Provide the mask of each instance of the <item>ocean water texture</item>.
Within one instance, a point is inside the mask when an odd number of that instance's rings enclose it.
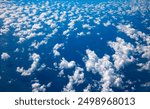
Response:
[[[59,92],[102,92],[148,92],[150,91],[150,0],[66,0],[0,0],[0,91],[3,92]]]

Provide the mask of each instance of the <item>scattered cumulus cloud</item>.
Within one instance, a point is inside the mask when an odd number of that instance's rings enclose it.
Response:
[[[86,51],[87,57],[85,58],[85,62],[86,68],[88,72],[91,71],[95,74],[95,73],[99,73],[102,77],[100,81],[102,83],[101,87],[102,87],[101,91],[107,92],[108,91],[114,91],[111,88],[111,86],[118,86],[118,84],[120,84],[122,80],[120,79],[122,78],[118,79],[119,77],[116,73],[115,75],[115,70],[113,65],[110,61],[110,57],[109,55],[105,55],[101,58],[98,57],[95,53],[95,52],[88,49]]]
[[[10,55],[8,53],[4,52],[1,54],[1,59],[5,61],[6,60],[10,58]]]
[[[69,61],[71,62],[68,61],[64,58],[62,58],[61,62],[59,64],[59,68],[62,69],[69,69],[75,67],[76,65],[75,61]]]
[[[65,44],[60,43],[62,44],[57,44],[59,43],[55,44],[55,46],[53,48],[53,52],[54,56],[60,56],[60,52],[57,50],[59,49],[65,46],[63,45]]]
[[[127,43],[122,39],[119,37],[117,37],[116,40],[116,42],[109,41],[108,43],[110,47],[114,49],[115,53],[115,54],[112,55],[114,61],[114,65],[117,70],[118,70],[123,67],[125,67],[123,66],[134,61],[134,57],[132,55],[134,51],[135,48],[134,47],[131,43]]]
[[[77,67],[76,67],[73,75],[72,76],[68,76],[69,80],[68,84],[63,88],[63,91],[68,92],[74,92],[75,90],[73,86],[76,84],[78,85],[83,83],[84,81],[84,71],[83,73],[84,69],[83,68]]]
[[[30,59],[34,62],[30,65],[32,66],[26,70],[22,67],[17,67],[16,71],[20,73],[21,73],[22,76],[30,76],[32,73],[33,72],[35,71],[39,63],[40,57],[41,56],[35,53],[33,53],[30,57]]]

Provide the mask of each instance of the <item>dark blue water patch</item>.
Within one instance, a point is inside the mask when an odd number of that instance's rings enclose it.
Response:
[[[4,63],[2,64],[1,65],[2,69],[1,70],[2,72],[0,74],[2,77],[2,79],[0,79],[4,82],[0,82],[0,85],[4,88],[0,89],[2,91],[22,91],[20,90],[25,91],[32,91],[30,90],[29,89],[30,84],[29,83],[30,79],[28,78],[23,77],[23,78],[21,77],[19,73],[16,73],[16,69],[14,68],[16,68],[16,64],[15,64],[11,62],[16,62],[12,60],[14,59],[10,59],[4,62],[0,62],[0,63]],[[23,86],[27,86],[26,88]]]
[[[53,82],[52,80],[52,84],[51,87],[47,89],[47,91],[54,92],[59,92],[63,91],[63,89],[67,84],[69,81],[69,80],[66,76],[65,78],[61,77],[62,78],[59,77],[57,78],[55,78]]]
[[[0,19],[0,28],[2,28],[3,24],[3,19]]]
[[[150,77],[149,79],[150,75],[150,73],[146,72],[148,71],[141,71],[141,72],[136,70],[138,69],[137,66],[135,64],[131,64],[127,66],[124,68],[125,69],[121,71],[125,73],[123,73],[125,77],[123,80],[124,82],[128,80],[132,81],[136,81],[138,83],[134,84],[134,86],[136,90],[133,91],[137,91],[137,92],[143,90],[141,88],[141,84],[143,84],[150,81]],[[131,89],[127,89],[128,91],[132,91]],[[127,84],[122,85],[124,86]],[[130,86],[129,88],[131,88]]]

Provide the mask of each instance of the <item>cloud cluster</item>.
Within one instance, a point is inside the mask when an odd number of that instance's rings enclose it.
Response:
[[[78,85],[84,82],[84,72],[83,74],[84,69],[79,67],[76,67],[73,75],[72,76],[68,76],[69,80],[68,84],[63,88],[63,91],[68,92],[74,92],[75,90],[73,87],[73,85],[77,84]]]
[[[51,87],[51,82],[50,82],[46,85],[43,84],[42,86],[39,82],[39,80],[35,79],[37,80],[33,80],[30,82],[32,82],[31,86],[32,88],[32,92],[45,92],[47,90],[45,89]]]
[[[135,48],[134,47],[131,43],[128,43],[126,42],[122,39],[118,37],[116,38],[116,42],[109,41],[108,43],[110,47],[114,49],[115,53],[115,54],[112,55],[114,61],[114,65],[117,70],[118,70],[123,67],[125,67],[123,66],[134,61],[134,57],[132,55],[134,51]]]
[[[107,92],[108,91],[114,91],[111,88],[111,86],[118,86],[121,82],[121,77],[120,79],[116,73],[115,75],[115,71],[113,65],[110,61],[110,56],[106,55],[105,55],[101,58],[98,57],[95,53],[95,52],[88,49],[86,51],[87,56],[86,58],[88,59],[85,59],[85,63],[87,71],[92,71],[94,73],[98,73],[100,74],[102,78],[101,79],[102,87],[101,91]]]
[[[22,76],[30,76],[32,73],[33,72],[35,71],[38,65],[40,59],[40,55],[39,55],[35,53],[33,53],[30,57],[30,59],[34,62],[30,65],[32,66],[26,70],[25,71],[24,67],[17,67],[16,71],[20,73],[21,73]]]
[[[150,60],[149,62],[150,58],[150,49],[149,51],[150,47],[150,39],[149,35],[146,34],[133,28],[130,24],[127,25],[119,24],[117,27],[119,30],[123,32],[132,39],[135,40],[136,46],[134,51],[138,54],[141,55],[141,58],[147,59],[147,62],[143,63],[137,63],[137,66],[142,67],[138,69],[140,71],[145,70],[149,70],[150,68]]]

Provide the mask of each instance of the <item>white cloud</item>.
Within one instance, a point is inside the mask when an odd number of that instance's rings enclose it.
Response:
[[[77,67],[76,67],[75,71],[72,77],[74,81],[74,84],[80,84],[84,82],[84,75],[83,70],[84,72],[83,68]]]
[[[10,56],[8,53],[4,52],[1,54],[1,59],[5,61],[6,60],[11,57]]]
[[[147,62],[143,63],[139,63],[136,65],[142,68],[138,69],[140,71],[145,70],[149,70],[150,68],[149,62],[150,56],[150,52],[149,48],[150,50],[150,44],[149,46],[150,42],[150,38],[148,34],[147,36],[144,32],[143,34],[142,32],[137,30],[133,28],[132,27],[130,24],[126,25],[119,24],[117,27],[120,31],[124,32],[126,35],[135,40],[136,44],[135,52],[139,54],[140,56],[141,54],[141,58],[143,58],[147,59]],[[144,42],[145,44],[142,43]]]
[[[150,61],[145,62],[147,63],[138,63],[137,66],[142,67],[137,70],[139,71],[148,70],[150,73]]]
[[[65,11],[61,12],[61,13],[59,22],[63,22],[66,21],[66,17],[65,19],[66,15],[66,11]]]
[[[64,58],[62,58],[61,62],[59,64],[59,68],[62,69],[69,69],[75,67],[76,65],[75,61],[71,61],[69,62]]]
[[[110,58],[108,55],[104,55],[102,58],[98,58],[98,57],[95,53],[95,52],[88,49],[86,51],[87,56],[84,61],[85,61],[85,63],[87,71],[92,71],[94,73],[98,73],[102,76],[101,80],[102,84],[102,88],[101,91],[108,92],[108,91],[112,91],[111,86],[118,86],[118,83],[119,85],[121,81],[119,81],[119,79],[117,78],[119,78],[117,74],[114,73],[115,70],[114,69],[113,65],[110,61],[109,62]]]
[[[93,71],[91,72],[96,73],[95,68],[95,64],[98,60],[98,58],[94,51],[92,51],[88,49],[87,48],[86,53],[88,57],[88,60],[86,60],[86,70],[89,71]]]
[[[101,18],[96,18],[95,20],[94,18],[94,23],[98,25],[99,25],[101,20],[99,19]]]
[[[38,49],[41,45],[46,44],[47,44],[47,40],[43,40],[39,42],[34,41],[33,43],[32,41],[31,47],[35,47],[33,48]]]
[[[60,77],[65,77],[64,72],[64,70],[61,70],[57,76]]]
[[[142,33],[142,32],[137,30],[133,28],[132,27],[130,24],[126,25],[119,24],[118,26],[117,24],[117,28],[121,31],[123,32],[132,39],[137,40],[135,41],[142,42],[140,40],[143,39],[141,40],[146,41],[147,44],[150,43],[150,39],[149,36],[144,33]],[[141,38],[142,39],[140,39],[140,38]]]
[[[64,36],[68,36],[70,31],[69,29],[68,29],[64,31],[63,34]]]
[[[79,36],[84,36],[86,34],[83,32],[81,32],[76,34]]]
[[[69,77],[69,81],[68,84],[62,89],[66,92],[71,92],[76,90],[74,88],[73,90],[73,85],[77,84],[78,85],[84,82],[84,75],[83,70],[84,72],[83,68],[77,67],[76,66],[73,76],[67,76]]]
[[[89,83],[88,86],[82,91],[86,92],[90,92],[91,91],[91,87],[92,87]]]
[[[47,25],[51,25],[53,21],[54,20],[49,19],[51,20],[49,20],[45,22]]]
[[[142,58],[145,58],[150,59],[150,45],[145,46],[141,45],[140,48],[141,46],[141,50],[139,51],[144,52],[142,54]]]
[[[47,88],[50,88],[52,83],[53,82],[50,82],[46,84],[40,84],[39,80],[36,79],[36,77],[34,80],[31,80],[32,85],[31,83],[32,91],[33,92],[45,92]]]
[[[45,16],[48,15],[44,12],[40,14],[39,19],[43,21],[45,20]]]
[[[42,28],[40,24],[33,24],[32,29],[35,30]]]
[[[60,56],[60,52],[57,50],[63,47],[65,45],[63,43],[59,44],[58,43],[54,45],[56,46],[53,47],[53,52],[54,56]]]
[[[123,66],[134,61],[134,57],[132,56],[132,52],[133,53],[135,48],[134,47],[131,43],[127,43],[122,39],[118,37],[116,38],[116,42],[109,41],[108,43],[110,47],[114,49],[115,53],[116,54],[113,54],[114,65],[117,70],[121,69],[119,68],[125,67]]]
[[[102,24],[106,27],[107,27],[112,24],[111,23],[110,21],[106,21],[108,22]]]
[[[42,85],[38,82],[36,82],[32,84],[32,92],[45,92],[46,90],[46,86],[44,85]]]
[[[23,67],[17,67],[16,71],[20,73],[21,73],[22,76],[28,76],[32,74],[32,71],[33,73],[36,69],[38,65],[40,59],[40,55],[39,55],[35,53],[33,53],[30,57],[31,60],[33,60],[33,64],[32,62],[31,67],[26,70],[25,71]]]
[[[34,37],[36,37],[36,33],[34,32],[30,33],[27,37],[26,35],[26,39],[28,39],[28,40]]]
[[[37,71],[41,71],[45,69],[46,68],[46,64],[42,64],[37,70]]]
[[[82,25],[83,29],[89,29],[89,30],[93,27],[88,24],[84,24]]]
[[[75,21],[73,20],[72,19],[68,25],[69,27],[67,28],[72,29],[73,29],[75,24]]]

